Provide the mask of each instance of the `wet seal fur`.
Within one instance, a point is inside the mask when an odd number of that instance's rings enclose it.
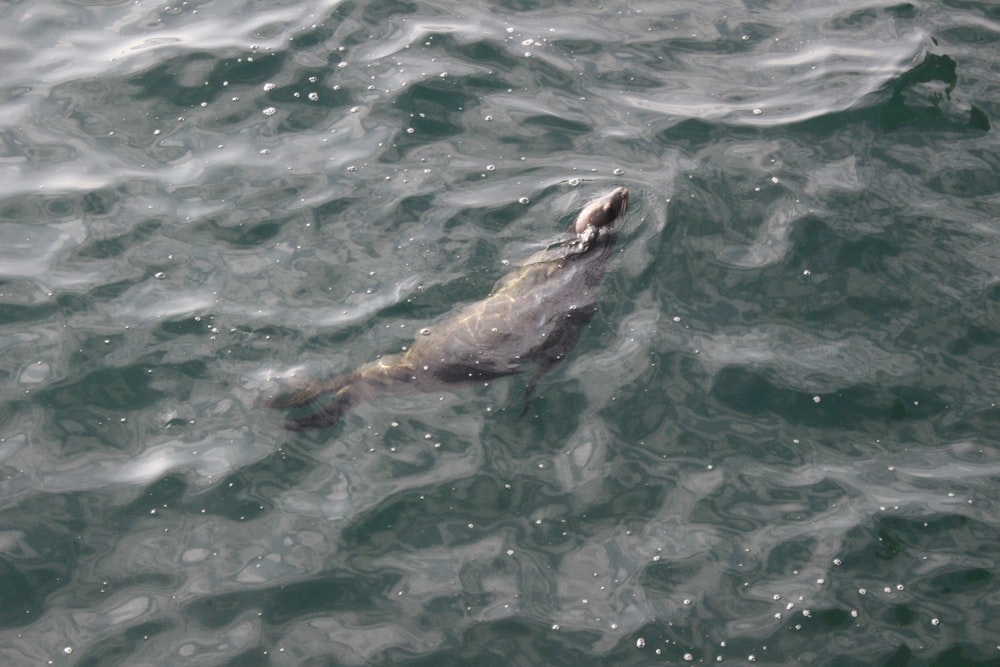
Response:
[[[286,420],[286,429],[299,430],[335,425],[352,406],[381,396],[431,390],[445,383],[484,381],[518,373],[524,363],[538,361],[539,369],[526,388],[525,405],[539,379],[562,359],[575,345],[582,329],[596,313],[596,292],[615,241],[614,223],[625,214],[630,199],[626,188],[619,187],[586,205],[576,218],[567,237],[531,257],[516,270],[499,280],[487,299],[467,305],[423,331],[405,352],[381,357],[348,374],[331,379],[303,378],[285,384],[263,402],[270,407],[295,410]]]

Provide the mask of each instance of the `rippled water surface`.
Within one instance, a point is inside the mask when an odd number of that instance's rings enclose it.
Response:
[[[6,665],[568,665],[629,664],[996,665],[1000,659],[1000,446],[1000,83],[1000,10],[994,2],[542,2],[24,1],[0,5],[0,663]],[[600,309],[564,362],[542,379],[524,415],[522,396],[531,374],[366,402],[331,428],[286,432],[283,412],[260,405],[277,377],[336,375],[403,346],[453,308],[485,297],[496,280],[558,235],[585,201],[622,184],[633,198],[600,291]]]

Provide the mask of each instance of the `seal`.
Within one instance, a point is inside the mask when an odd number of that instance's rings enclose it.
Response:
[[[435,389],[446,383],[484,381],[518,373],[525,363],[538,362],[538,370],[526,387],[525,406],[539,379],[563,359],[576,344],[582,329],[596,313],[597,290],[616,239],[614,223],[625,214],[629,203],[628,189],[619,187],[585,205],[564,237],[528,259],[517,269],[498,281],[486,299],[466,305],[424,330],[405,352],[381,357],[348,374],[330,379],[306,378],[284,385],[264,401],[269,407],[295,410],[286,420],[286,428],[297,430],[335,425],[352,406],[383,396]]]

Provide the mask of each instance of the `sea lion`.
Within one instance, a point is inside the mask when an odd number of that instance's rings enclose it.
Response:
[[[464,306],[423,331],[406,351],[377,359],[348,374],[331,379],[304,378],[284,387],[265,401],[271,407],[297,409],[286,421],[286,427],[293,430],[330,426],[339,421],[343,414],[358,403],[385,395],[434,389],[445,383],[483,381],[517,373],[524,363],[538,361],[538,371],[529,383],[525,395],[526,403],[539,378],[557,364],[576,343],[582,328],[596,312],[596,291],[615,240],[614,222],[625,214],[630,199],[626,188],[620,187],[586,205],[574,221],[569,235],[530,258],[517,269],[497,282],[487,299]]]

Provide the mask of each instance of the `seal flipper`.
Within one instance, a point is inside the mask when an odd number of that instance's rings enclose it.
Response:
[[[295,412],[302,412],[319,405],[319,409],[299,416],[290,416],[286,418],[285,425],[286,429],[299,431],[313,428],[330,426],[338,422],[345,412],[351,408],[356,401],[356,384],[363,379],[358,373],[351,373],[326,381],[320,381],[313,378],[309,378],[287,387],[281,392],[276,394],[265,402],[270,407],[280,409],[291,409]],[[335,394],[332,402],[322,406],[322,398],[330,394]]]
[[[307,378],[287,383],[280,391],[264,401],[265,405],[272,408],[282,409],[302,407],[312,404],[325,394],[339,392],[356,381],[356,373],[342,375],[331,380],[321,381],[314,378]]]
[[[524,407],[521,413],[521,418],[528,412],[531,397],[541,379],[564,360],[566,354],[576,346],[583,329],[597,312],[596,305],[583,309],[574,309],[564,315],[562,325],[555,327],[547,338],[545,343],[536,353],[540,355],[538,369],[526,386],[524,397]]]
[[[528,382],[526,386],[523,398],[523,408],[518,418],[522,418],[529,411],[532,396],[540,380],[554,367],[559,363],[559,359],[551,358],[547,358],[542,359],[538,369]]]
[[[293,431],[302,431],[314,428],[330,427],[340,421],[344,414],[351,406],[350,400],[345,399],[339,399],[315,412],[299,417],[288,416],[285,421],[285,429]]]
[[[530,407],[531,397],[536,387],[542,372],[538,372],[532,377],[525,389],[523,400],[523,408],[518,417],[519,419],[524,417],[528,412]]]

